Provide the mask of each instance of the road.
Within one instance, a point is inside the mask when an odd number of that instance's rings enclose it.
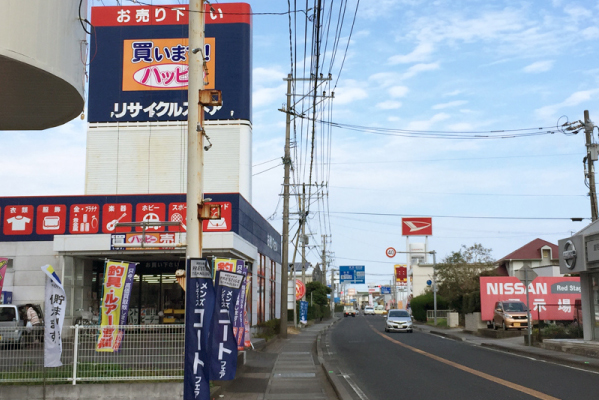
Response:
[[[421,332],[407,333],[385,333],[383,316],[362,316],[344,318],[330,330],[325,338],[326,356],[345,379],[341,379],[357,400],[383,400],[404,398],[423,399],[537,399],[551,400],[556,399],[596,399],[599,395],[597,389],[599,374],[496,351],[464,342],[460,342]]]

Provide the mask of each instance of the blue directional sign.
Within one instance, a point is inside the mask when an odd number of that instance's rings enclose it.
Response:
[[[430,286],[432,285],[432,280],[427,280],[426,283],[429,287]]]
[[[365,284],[365,266],[339,266],[340,278],[340,283]]]
[[[391,294],[391,287],[389,286],[381,286],[381,294]]]

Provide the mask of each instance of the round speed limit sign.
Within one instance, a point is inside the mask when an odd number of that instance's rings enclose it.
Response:
[[[396,253],[396,250],[392,247],[390,247],[386,249],[386,255],[390,258],[391,258],[395,257]]]

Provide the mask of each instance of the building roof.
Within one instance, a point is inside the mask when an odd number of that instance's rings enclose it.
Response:
[[[542,258],[541,253],[541,248],[545,246],[549,246],[552,250],[552,260],[556,260],[559,259],[559,253],[558,246],[552,243],[539,238],[537,238],[509,254],[497,261],[497,263],[507,260],[538,260]]]

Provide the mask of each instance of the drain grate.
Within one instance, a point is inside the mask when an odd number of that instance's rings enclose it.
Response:
[[[315,373],[306,373],[296,372],[292,372],[290,373],[278,373],[274,374],[275,379],[276,378],[313,378],[315,377]]]

